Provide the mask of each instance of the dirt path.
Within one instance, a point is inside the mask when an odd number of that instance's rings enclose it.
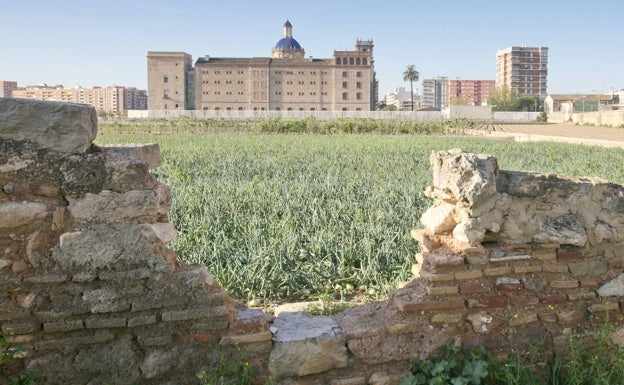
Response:
[[[598,145],[608,147],[619,147],[624,148],[624,129],[618,128],[601,127],[579,126],[569,123],[560,123],[556,124],[498,124],[494,126],[494,130],[489,132],[486,136],[501,137],[513,137],[517,141],[553,141],[592,145]]]

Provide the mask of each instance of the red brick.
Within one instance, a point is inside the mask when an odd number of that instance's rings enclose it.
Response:
[[[467,271],[456,272],[455,275],[455,279],[458,280],[472,280],[482,278],[483,274],[481,270],[469,270]]]
[[[537,273],[542,271],[542,266],[540,265],[527,265],[523,266],[515,266],[513,271],[517,274]]]
[[[597,287],[602,281],[602,279],[598,277],[581,277],[580,276],[579,281],[581,287]]]
[[[552,265],[544,265],[543,267],[543,271],[547,273],[567,273],[569,272],[569,268],[567,264],[554,264]]]
[[[515,307],[533,306],[539,304],[539,298],[535,297],[516,297],[512,299],[512,305]]]
[[[559,249],[556,253],[558,259],[566,261],[572,261],[580,259],[582,257],[582,253],[579,251],[568,251]]]
[[[438,274],[429,272],[427,271],[421,270],[419,276],[420,278],[433,282],[453,281],[454,279],[454,274],[450,273],[445,274],[443,273]]]
[[[540,297],[540,302],[543,304],[551,304],[555,303],[566,302],[568,299],[567,295],[563,294],[554,294],[552,295],[545,295]]]
[[[570,311],[561,311],[556,313],[559,322],[563,325],[579,325],[586,321],[587,316],[587,312],[584,310],[574,310]]]
[[[483,282],[478,283],[476,282],[465,282],[460,285],[460,294],[473,294],[486,293],[490,291],[491,287],[489,283]]]
[[[550,283],[551,288],[562,289],[577,289],[579,285],[578,281],[576,280],[555,280]]]
[[[439,267],[445,267],[458,266],[464,264],[464,258],[462,255],[445,252],[424,252],[423,255],[424,261],[432,266]]]
[[[511,273],[511,267],[505,266],[501,267],[498,267],[486,269],[484,271],[484,275],[489,277],[492,276],[498,276],[507,275]]]
[[[524,289],[524,285],[522,283],[516,284],[508,284],[502,283],[496,285],[496,289],[499,291],[506,292],[510,292],[521,291]]]
[[[56,187],[46,186],[39,186],[34,189],[34,194],[47,197],[54,198],[59,197],[60,195],[60,189]]]
[[[464,299],[460,298],[455,298],[446,300],[434,301],[403,301],[399,298],[395,296],[395,303],[399,309],[404,312],[415,311],[420,311],[443,310],[452,309],[465,308],[465,303]]]
[[[602,312],[607,312],[607,311],[611,312],[619,310],[619,303],[616,301],[612,301],[610,302],[604,302],[600,304],[594,304],[590,305],[589,310],[589,311],[593,313]]]
[[[572,291],[567,293],[567,294],[569,301],[590,300],[592,300],[596,298],[596,293],[592,291],[590,291],[592,292],[576,290],[578,291]]]
[[[541,312],[538,312],[538,317],[541,322],[548,323],[553,323],[557,321],[557,318],[555,314],[549,311],[545,311]]]
[[[209,343],[211,340],[211,336],[208,334],[203,333],[199,333],[197,334],[193,334],[183,335],[179,336],[179,340],[184,344],[187,344],[193,341],[195,342],[202,343]]]
[[[468,306],[472,308],[487,308],[506,307],[509,303],[509,298],[506,296],[485,296],[480,298],[472,299],[468,299]]]

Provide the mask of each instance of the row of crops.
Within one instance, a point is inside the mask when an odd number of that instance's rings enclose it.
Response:
[[[519,143],[464,137],[412,135],[402,136],[362,135],[262,135],[245,133],[210,135],[118,135],[109,133],[98,137],[96,143],[155,142],[160,143],[163,163],[154,173],[158,179],[172,187],[173,205],[170,216],[180,234],[170,245],[185,262],[205,264],[225,289],[238,300],[272,303],[324,295],[344,296],[357,293],[372,299],[383,297],[399,282],[410,279],[410,269],[418,245],[408,237],[410,229],[419,225],[419,217],[429,204],[422,191],[432,182],[428,157],[432,151],[459,147],[471,151],[491,154],[497,157],[501,168],[600,177],[624,184],[624,154],[623,150],[550,143]]]

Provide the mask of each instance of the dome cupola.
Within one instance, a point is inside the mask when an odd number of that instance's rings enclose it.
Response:
[[[283,32],[283,36],[276,44],[272,50],[272,58],[303,58],[305,54],[303,49],[299,43],[293,38],[292,33],[293,28],[291,23],[287,20],[283,26],[282,30]]]

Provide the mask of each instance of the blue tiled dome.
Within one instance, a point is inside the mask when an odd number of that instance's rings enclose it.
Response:
[[[277,42],[275,46],[275,49],[291,50],[300,50],[302,49],[300,45],[294,38],[290,37],[284,37]]]

